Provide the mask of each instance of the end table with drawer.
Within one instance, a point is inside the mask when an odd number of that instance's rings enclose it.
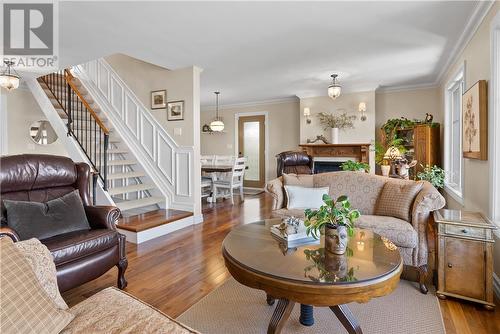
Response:
[[[493,231],[496,227],[480,213],[443,209],[434,212],[434,220],[437,225],[437,257],[438,285],[436,295],[443,300],[448,296],[459,298],[483,304],[486,309],[490,310],[494,309],[493,296]]]

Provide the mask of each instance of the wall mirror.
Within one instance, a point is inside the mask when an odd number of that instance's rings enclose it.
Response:
[[[58,139],[57,135],[49,122],[45,120],[39,120],[41,121],[36,121],[31,124],[30,129],[30,136],[33,141],[37,144],[42,145],[48,145],[53,143]]]

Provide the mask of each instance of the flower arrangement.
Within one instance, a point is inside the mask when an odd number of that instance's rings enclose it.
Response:
[[[332,113],[326,113],[322,112],[317,115],[320,121],[320,123],[323,127],[325,131],[331,128],[346,129],[350,128],[354,128],[354,121],[357,117],[353,115],[347,115],[347,113],[343,113],[339,115],[336,115]]]

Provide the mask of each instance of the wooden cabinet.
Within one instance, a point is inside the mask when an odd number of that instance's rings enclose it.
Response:
[[[438,226],[437,243],[437,257],[438,285],[437,296],[443,300],[447,296],[460,298],[484,304],[487,309],[494,309],[493,298],[492,272],[493,268],[493,232],[494,226],[479,213],[466,212],[444,209],[434,212],[434,220]]]

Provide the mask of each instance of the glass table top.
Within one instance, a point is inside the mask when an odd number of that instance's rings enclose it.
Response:
[[[270,231],[271,226],[280,222],[280,220],[272,219],[239,226],[231,231],[224,240],[223,247],[225,254],[245,268],[264,275],[305,283],[316,284],[345,284],[376,279],[392,272],[398,268],[402,261],[397,247],[385,238],[368,230],[356,229],[354,236],[349,238],[348,249],[344,255],[336,255],[327,251],[323,247],[323,237],[315,242],[289,248],[273,236]]]

